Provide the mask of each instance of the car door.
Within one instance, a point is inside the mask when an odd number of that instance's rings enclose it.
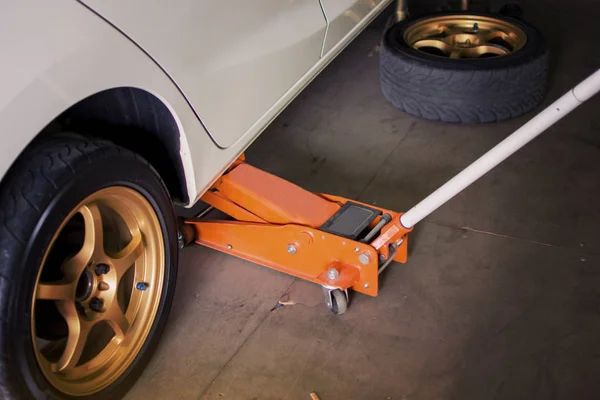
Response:
[[[349,33],[363,21],[370,11],[379,6],[383,2],[390,2],[385,0],[321,0],[322,6],[328,22],[328,27],[325,41],[323,47],[323,55],[325,55]]]
[[[224,1],[192,0],[80,0],[128,36],[151,56],[173,79],[197,113],[214,141],[221,147],[228,147],[245,133],[319,60],[325,34],[326,22],[318,0],[246,0]]]

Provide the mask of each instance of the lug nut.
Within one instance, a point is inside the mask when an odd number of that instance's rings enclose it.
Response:
[[[94,297],[90,300],[89,305],[90,309],[97,312],[101,312],[103,308],[104,304],[104,301],[101,299],[97,297]]]
[[[110,268],[109,265],[102,263],[98,264],[97,264],[94,269],[96,275],[99,276],[100,276],[109,272]]]
[[[178,246],[180,250],[184,248],[185,246],[185,240],[183,235],[181,231],[178,230],[177,234],[178,240]]]
[[[136,289],[141,291],[145,291],[148,287],[148,284],[144,282],[138,282],[136,285]]]
[[[110,288],[109,284],[105,282],[100,282],[98,285],[98,290],[103,291],[109,290]]]

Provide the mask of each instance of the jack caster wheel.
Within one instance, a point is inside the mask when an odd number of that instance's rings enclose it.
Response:
[[[339,289],[333,289],[323,288],[326,300],[326,304],[328,309],[336,315],[340,315],[345,313],[347,309],[348,305],[348,295],[347,290],[343,291]]]

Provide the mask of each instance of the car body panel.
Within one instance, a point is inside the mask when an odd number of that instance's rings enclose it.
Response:
[[[224,2],[189,0],[154,0],[149,7],[148,0],[84,0],[82,1],[125,33],[157,61],[179,86],[199,116],[211,136],[220,147],[229,147],[248,131],[319,59],[326,28],[326,22],[318,0],[295,0],[283,1],[265,0]]]
[[[210,186],[268,125],[301,91],[385,6],[384,1],[374,9],[323,57],[285,91],[282,96],[229,147],[224,149],[215,144],[180,89],[159,63],[148,55],[134,42],[104,19],[82,4],[72,0],[55,0],[48,2],[41,0],[7,0],[0,4],[0,45],[3,50],[2,72],[0,79],[0,130],[3,144],[0,148],[0,176],[3,177],[20,154],[50,122],[79,101],[107,89],[122,87],[135,87],[151,93],[163,102],[173,115],[179,128],[180,156],[183,165],[186,183],[185,189],[189,202],[185,205],[191,207]]]
[[[389,1],[381,0],[320,0],[328,22],[326,38],[323,44],[323,49],[322,54],[324,55],[333,50],[337,44],[344,41],[345,36],[349,35],[354,30],[359,27],[373,10],[389,3]]]
[[[16,158],[44,127],[64,111],[84,98],[104,90],[117,87],[139,87],[155,95],[165,103],[174,116],[180,131],[180,155],[185,171],[187,185],[186,190],[194,196],[198,189],[195,182],[208,179],[206,175],[196,176],[192,160],[211,156],[205,154],[206,149],[216,148],[202,128],[193,112],[177,88],[163,71],[136,46],[108,24],[80,4],[71,0],[37,1],[7,0],[0,5],[0,46],[3,50],[2,72],[0,79],[0,130],[3,144],[0,148],[0,173],[4,175]],[[221,152],[216,152],[214,162],[222,163]],[[191,144],[186,140],[188,131],[192,137]]]

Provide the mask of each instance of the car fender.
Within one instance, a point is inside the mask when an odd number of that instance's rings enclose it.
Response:
[[[35,0],[19,1],[11,0],[0,5],[0,46],[3,50],[0,99],[0,133],[2,141],[0,148],[0,176],[4,176],[18,156],[45,127],[68,108],[89,96],[107,89],[122,87],[134,87],[145,90],[160,99],[172,113],[179,129],[180,155],[184,171],[188,196],[193,201],[228,162],[235,159],[238,148],[225,153],[214,145],[191,108],[167,74],[149,57],[125,36],[80,3],[70,0],[57,0],[49,2]],[[195,160],[205,161],[196,165]]]

